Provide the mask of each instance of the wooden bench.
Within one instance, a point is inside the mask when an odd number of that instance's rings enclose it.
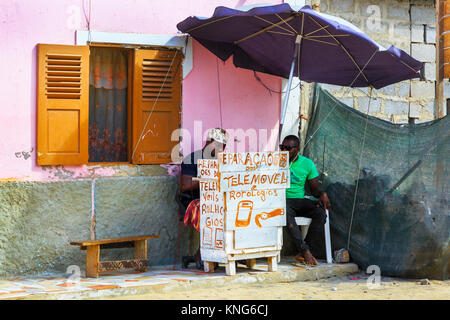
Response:
[[[138,236],[119,238],[93,240],[74,242],[70,242],[70,245],[80,246],[80,250],[87,250],[86,261],[86,277],[98,278],[99,273],[114,271],[122,269],[134,268],[136,271],[145,272],[149,264],[147,256],[147,239],[158,239],[160,235],[150,235],[146,236]],[[134,247],[134,259],[130,260],[108,261],[100,262],[100,249],[113,248],[123,248],[126,247]]]

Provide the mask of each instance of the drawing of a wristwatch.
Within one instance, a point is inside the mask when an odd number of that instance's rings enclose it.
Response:
[[[255,222],[257,226],[261,228],[262,226],[260,222],[260,220],[266,220],[273,217],[277,216],[284,215],[285,211],[285,209],[281,208],[268,212],[263,212],[255,216]]]

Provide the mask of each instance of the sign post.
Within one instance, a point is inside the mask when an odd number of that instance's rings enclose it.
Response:
[[[285,189],[289,187],[289,181],[288,152],[251,152],[247,153],[220,153],[217,160],[198,160],[198,177],[200,181],[200,204],[201,208],[200,229],[200,244],[201,256],[207,272],[212,271],[214,262],[225,263],[227,275],[234,275],[236,271],[235,261],[240,260],[246,260],[249,267],[254,266],[255,258],[268,258],[268,271],[276,271],[280,251],[282,247],[282,227],[286,225],[286,206]]]

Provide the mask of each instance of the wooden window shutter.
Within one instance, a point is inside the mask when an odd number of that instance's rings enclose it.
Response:
[[[56,45],[38,44],[37,53],[37,165],[65,165],[84,164],[88,162],[89,88],[89,48],[85,46]]]
[[[180,127],[181,84],[182,74],[181,66],[182,56],[181,52],[177,50],[144,49],[135,51],[133,86],[133,109],[132,113],[133,135],[133,148],[134,152],[132,162],[138,164],[161,164],[170,162],[172,150],[178,142],[171,140],[172,132]]]

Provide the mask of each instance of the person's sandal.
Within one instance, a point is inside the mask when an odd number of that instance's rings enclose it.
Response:
[[[182,267],[185,269],[189,267],[187,266],[191,263],[192,263],[196,262],[194,256],[183,256],[182,259]]]
[[[312,259],[314,263],[313,264],[307,263],[307,260],[306,257],[304,263],[309,266],[318,266],[319,264],[316,258],[311,254],[310,254]]]

